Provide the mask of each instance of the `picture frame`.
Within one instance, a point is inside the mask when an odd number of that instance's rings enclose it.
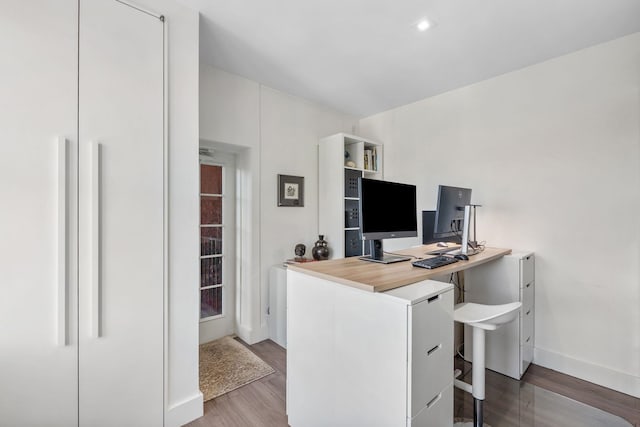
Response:
[[[304,177],[278,174],[278,206],[289,207],[304,207]]]

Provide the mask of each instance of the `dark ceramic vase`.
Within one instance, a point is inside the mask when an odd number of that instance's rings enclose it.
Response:
[[[329,250],[327,242],[324,239],[324,235],[319,235],[319,240],[316,241],[314,246],[312,250],[312,255],[315,260],[327,260],[329,256]]]

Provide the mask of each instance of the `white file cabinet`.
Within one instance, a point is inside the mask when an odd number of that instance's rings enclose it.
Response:
[[[501,304],[518,301],[523,302],[519,317],[514,321],[486,334],[486,368],[519,380],[533,360],[535,306],[534,302],[535,288],[535,257],[533,252],[515,252],[494,262],[485,264],[465,271],[465,301],[486,304]],[[465,326],[465,337],[464,352],[465,360],[471,361],[473,347],[471,327]]]
[[[267,315],[267,320],[269,332],[269,338],[282,347],[286,349],[287,335],[286,326],[287,318],[286,297],[287,275],[287,269],[282,265],[273,265],[269,271],[269,303]]]
[[[394,294],[413,303],[408,306],[408,317],[409,339],[407,343],[408,353],[408,381],[407,388],[409,401],[407,426],[414,427],[443,426],[451,425],[453,409],[453,393],[452,382],[453,360],[451,356],[453,349],[453,294],[452,290],[416,302],[417,294],[409,295],[412,290],[408,287],[396,289]]]
[[[374,427],[444,427],[452,425],[453,413],[453,285],[427,280],[380,293],[369,292],[288,269],[287,276],[288,319],[287,356],[287,413],[291,427],[361,426]]]

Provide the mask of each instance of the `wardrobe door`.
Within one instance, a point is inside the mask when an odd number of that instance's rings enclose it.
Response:
[[[77,426],[77,380],[76,241],[76,226],[77,68],[77,4],[76,0],[42,1],[4,0],[0,9],[0,196],[2,206],[0,210],[0,330],[0,426]]]
[[[163,23],[159,18],[115,0],[92,0],[80,2],[79,129],[80,276],[79,291],[79,417],[81,426],[162,426],[164,403],[163,387],[164,239],[164,102],[164,50]]]

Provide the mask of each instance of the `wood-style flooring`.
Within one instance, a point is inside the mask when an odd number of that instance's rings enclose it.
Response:
[[[204,408],[204,416],[187,425],[190,427],[284,427],[288,426],[285,410],[286,376],[286,351],[270,339],[247,347],[274,369],[274,373],[205,403]],[[241,339],[237,340],[246,345]]]
[[[635,427],[640,427],[640,399],[544,368],[532,364],[520,382],[488,370],[486,376],[487,400],[485,404],[485,422],[495,427],[504,426],[526,427],[610,426],[627,425],[622,418]],[[286,351],[270,339],[247,347],[272,366],[276,372],[252,383],[205,403],[204,416],[190,423],[188,427],[284,427],[288,426],[285,411],[286,375]],[[455,394],[455,415],[459,417],[472,417],[472,397],[456,389]],[[458,360],[456,366],[468,373],[470,365]],[[611,418],[607,413],[615,415]]]

